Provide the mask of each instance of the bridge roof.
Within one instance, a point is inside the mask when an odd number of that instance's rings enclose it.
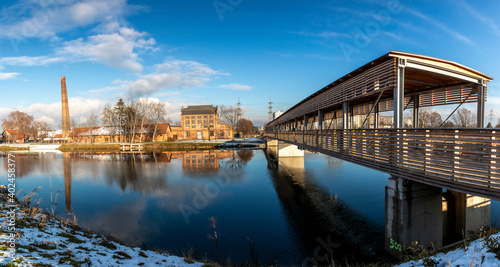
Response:
[[[412,53],[397,51],[390,51],[390,52],[354,70],[307,97],[286,111],[284,114],[272,121],[281,121],[289,119],[287,115],[293,110],[305,104],[313,99],[337,86],[341,86],[347,82],[351,86],[355,78],[358,78],[369,71],[377,68],[382,69],[376,74],[371,74],[370,78],[383,72],[395,72],[397,59],[405,59],[408,63],[405,74],[405,94],[425,92],[434,92],[448,88],[455,89],[476,84],[485,84],[494,79],[478,71],[455,62],[438,58]],[[377,98],[376,94],[377,88],[373,89],[373,83],[370,90],[363,89],[363,95],[355,93],[356,96],[346,101],[354,100],[354,105],[360,105],[372,102]],[[460,91],[460,97],[455,90],[453,97],[454,101],[434,102],[430,105],[451,104],[456,103],[456,99],[463,100],[463,93],[467,94],[473,89],[469,88],[469,91],[464,92]],[[387,76],[385,85],[391,86],[395,82],[394,77]],[[382,99],[392,97],[392,93],[387,90]],[[361,85],[364,81],[356,81],[355,85],[359,87],[368,85]],[[478,98],[472,97],[468,102],[474,101]],[[331,100],[332,104],[339,104]],[[346,99],[345,92],[342,96]],[[423,104],[422,106],[431,106]],[[309,108],[308,111],[314,111]],[[368,82],[373,82],[373,79]]]

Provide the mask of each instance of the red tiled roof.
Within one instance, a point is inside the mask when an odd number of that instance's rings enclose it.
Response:
[[[75,137],[83,133],[88,132],[88,131],[97,129],[101,128],[101,126],[98,126],[94,127],[86,127],[74,128],[70,135],[70,137]]]
[[[54,139],[59,138],[63,138],[62,134],[57,134],[53,137]]]
[[[24,135],[24,133],[20,130],[16,130],[8,129],[10,130],[5,130],[5,132],[9,133],[10,135],[17,134],[15,135],[19,134]]]

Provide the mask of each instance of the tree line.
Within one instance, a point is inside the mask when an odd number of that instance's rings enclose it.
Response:
[[[7,118],[2,120],[2,128],[5,130],[19,130],[23,132],[26,138],[33,140],[36,140],[46,138],[49,130],[51,129],[50,125],[46,122],[34,120],[34,117],[24,112],[18,111],[14,111],[9,114]]]
[[[150,101],[147,99],[141,99],[134,101],[130,101],[126,103],[120,98],[115,105],[112,106],[108,104],[104,106],[101,115],[101,121],[105,126],[109,127],[111,140],[118,135],[120,136],[119,140],[135,140],[136,135],[140,135],[140,140],[143,140],[143,135],[145,131],[153,130],[153,140],[155,140],[159,123],[167,122],[166,115],[165,102]],[[89,127],[95,127],[98,122],[97,117],[92,120],[92,113],[88,121]]]
[[[241,134],[245,137],[249,135],[254,133],[254,125],[250,120],[243,118],[243,111],[236,106],[228,106],[220,105],[218,110],[219,114],[219,118],[222,123],[228,124],[232,126],[232,129]]]
[[[437,112],[430,109],[424,108],[419,111],[419,127],[424,128],[435,128],[439,127],[454,128],[452,127],[461,128],[473,128],[477,127],[477,118],[476,114],[469,110],[465,108],[458,109],[451,117],[444,119],[447,121],[443,121],[441,114]],[[486,128],[493,128],[494,112],[492,108],[489,113],[489,122]],[[494,127],[496,128],[500,128],[500,117],[497,123]],[[413,125],[405,125],[407,128]],[[410,120],[410,117],[406,117],[406,119]]]

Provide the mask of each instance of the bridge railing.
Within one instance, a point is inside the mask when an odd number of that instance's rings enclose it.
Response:
[[[292,143],[310,150],[320,152],[401,177],[464,192],[474,192],[480,195],[500,197],[500,159],[500,152],[497,148],[500,144],[500,134],[497,129],[420,129],[363,129],[283,132],[265,133],[268,137]]]

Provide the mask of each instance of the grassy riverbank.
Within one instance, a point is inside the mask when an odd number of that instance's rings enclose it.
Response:
[[[0,151],[26,151],[30,149],[27,147],[23,147],[7,146],[0,146]]]
[[[0,232],[0,266],[202,266],[202,263],[193,261],[192,259],[173,256],[165,252],[158,252],[137,248],[130,247],[111,238],[87,231],[72,223],[72,219],[60,220],[42,212],[37,207],[31,207],[18,203],[13,213],[9,213],[12,209],[6,206],[7,200],[5,194],[1,194],[0,224],[3,228]],[[14,220],[11,214],[15,215],[15,230],[9,223]],[[15,251],[10,249],[15,245]]]
[[[157,142],[153,143],[142,143],[143,147],[143,151],[150,152],[175,151],[194,150],[202,150],[213,149],[221,142]],[[65,144],[58,148],[61,152],[119,152],[121,144],[112,144],[100,143],[98,144]]]

